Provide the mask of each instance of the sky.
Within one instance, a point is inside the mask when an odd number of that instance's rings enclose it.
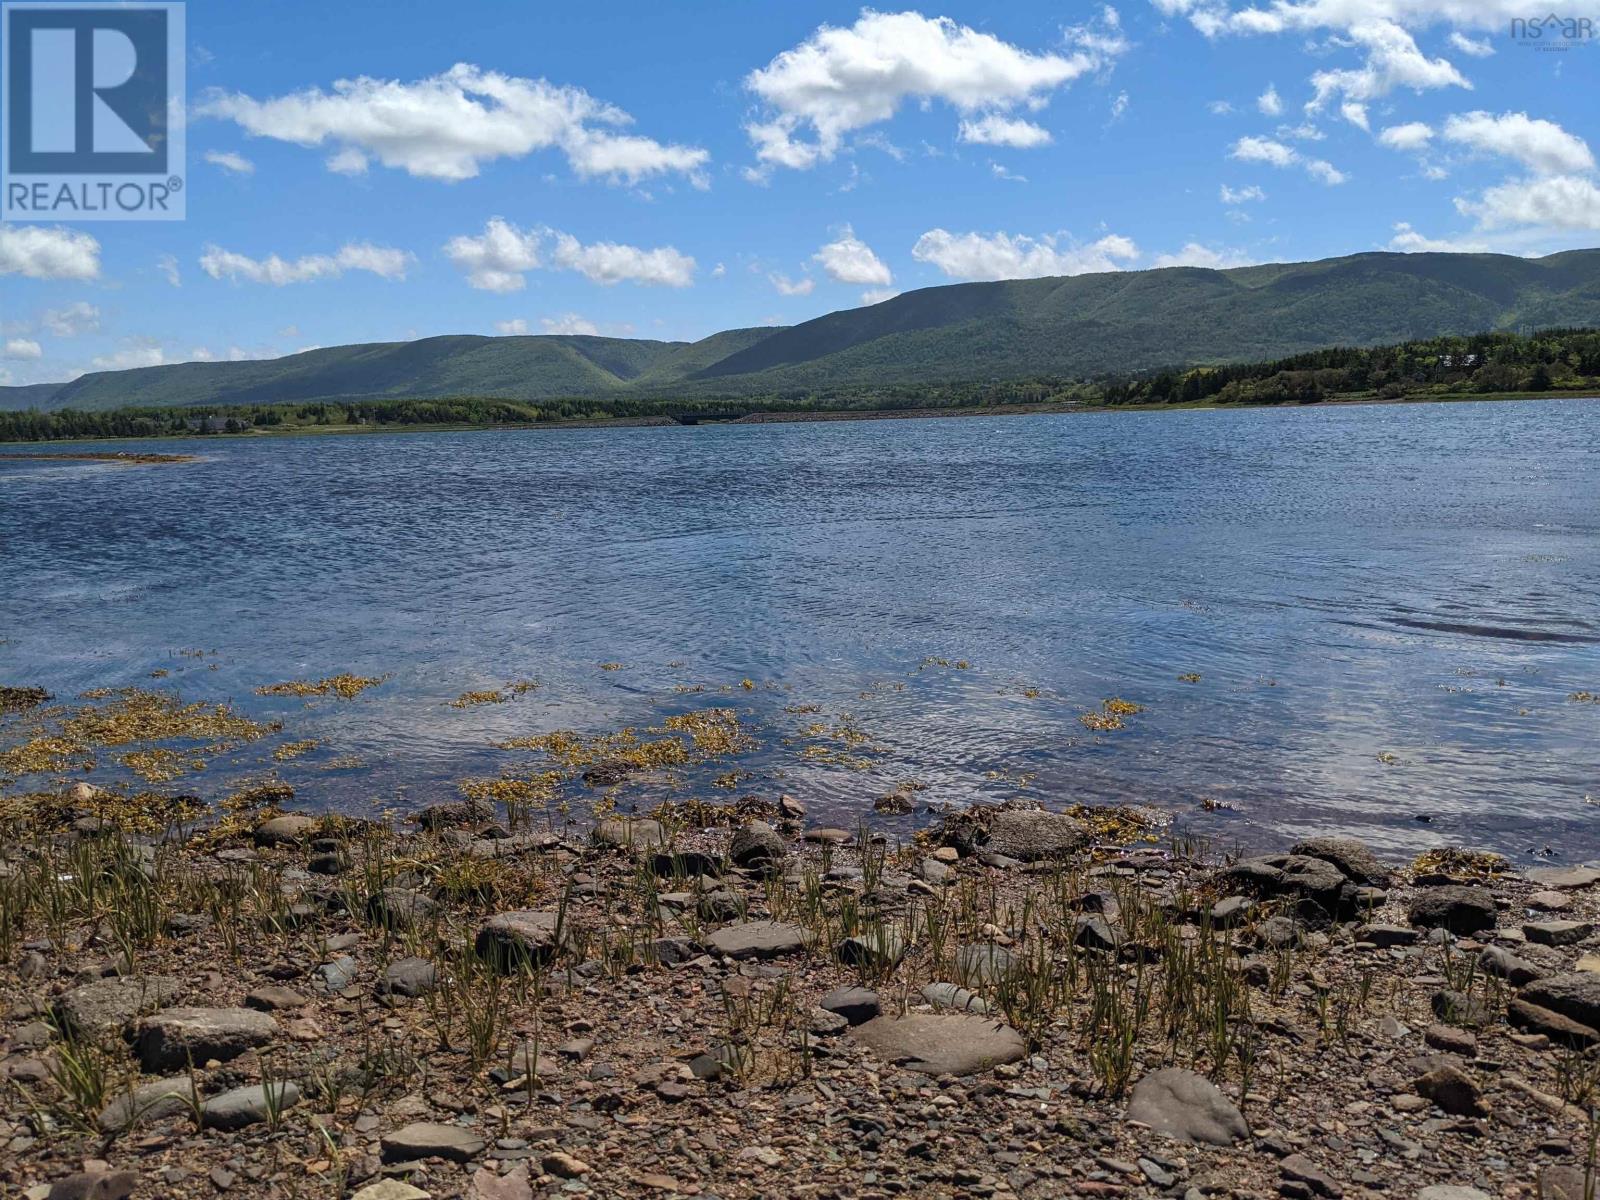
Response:
[[[1221,267],[1373,251],[1471,250],[1533,255],[1600,244],[1600,175],[1594,154],[1600,36],[1514,36],[1523,0],[1130,0],[1115,3],[950,3],[905,9],[771,2],[534,4],[195,0],[187,5],[187,219],[178,222],[0,223],[0,385],[65,380],[91,370],[278,355],[321,346],[448,334],[585,333],[689,341],[729,327],[792,323],[928,286],[967,281],[1186,265]],[[1600,0],[1564,0],[1557,15],[1600,23]]]

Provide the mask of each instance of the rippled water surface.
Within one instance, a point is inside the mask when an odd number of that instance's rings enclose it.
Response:
[[[737,791],[787,791],[844,823],[910,780],[933,805],[1027,794],[1051,804],[1126,799],[1170,809],[1188,831],[1264,846],[1304,832],[1348,831],[1396,851],[1449,842],[1575,860],[1600,854],[1600,705],[1571,697],[1600,690],[1600,401],[1247,411],[140,442],[127,448],[201,453],[187,466],[0,463],[0,683],[43,685],[62,699],[91,688],[141,683],[283,719],[285,738],[317,738],[315,753],[280,764],[261,746],[221,757],[203,774],[170,784],[218,797],[240,778],[276,771],[307,805],[417,804],[453,793],[457,780],[527,760],[490,747],[509,736],[569,728],[592,734],[711,704],[736,707],[759,744],[741,760],[687,773],[682,788],[723,799],[712,778],[740,767]],[[261,684],[347,671],[389,678],[353,701],[257,697]],[[458,694],[532,677],[540,689],[503,704],[450,708]],[[1118,731],[1094,732],[1079,719],[1113,696],[1143,705]],[[813,722],[836,728],[846,715],[868,743],[807,742]]]

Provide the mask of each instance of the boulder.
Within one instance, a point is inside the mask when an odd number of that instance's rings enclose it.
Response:
[[[849,1035],[885,1060],[915,1072],[932,1075],[969,1075],[1024,1058],[1026,1043],[1013,1028],[983,1016],[955,1014],[910,1014],[900,1017],[880,1016],[852,1028]]]
[[[1265,856],[1243,859],[1218,873],[1214,881],[1225,891],[1271,898],[1290,897],[1300,900],[1303,915],[1308,919],[1334,915],[1352,907],[1347,898],[1347,889],[1353,890],[1356,886],[1332,863],[1311,856],[1290,854]]]
[[[485,1140],[471,1130],[460,1126],[417,1122],[382,1136],[380,1143],[382,1160],[387,1163],[404,1162],[435,1157],[457,1162],[466,1162],[481,1154],[486,1148]]]
[[[179,980],[166,976],[116,977],[95,980],[69,990],[56,1001],[53,1014],[63,1029],[75,1033],[99,1036],[119,1032],[137,1017],[157,1010],[170,1004],[179,991]]]
[[[983,841],[983,848],[988,852],[1025,862],[1062,858],[1077,852],[1089,843],[1091,834],[1087,825],[1074,817],[1041,810],[1005,809],[995,813],[988,825],[987,836]]]
[[[276,1020],[268,1014],[247,1008],[215,1008],[182,1007],[167,1009],[139,1020],[136,1027],[135,1050],[145,1071],[181,1069],[192,1063],[197,1067],[210,1060],[226,1061],[270,1041],[279,1032]]]
[[[1408,910],[1408,918],[1413,926],[1425,928],[1442,928],[1456,934],[1471,934],[1493,929],[1497,920],[1497,911],[1492,895],[1483,888],[1459,885],[1447,885],[1425,889],[1414,895]]]
[[[477,934],[475,948],[479,957],[502,971],[508,972],[524,965],[540,966],[553,960],[559,952],[568,932],[561,926],[561,914],[548,910],[514,910],[497,914],[486,921]]]
[[[407,888],[390,886],[382,889],[370,897],[367,908],[368,919],[397,932],[424,926],[437,910],[434,900],[424,894]]]
[[[1447,1063],[1437,1067],[1416,1079],[1414,1086],[1417,1094],[1431,1101],[1446,1113],[1459,1116],[1485,1116],[1488,1111],[1478,1084],[1462,1070]]]
[[[1519,997],[1515,997],[1507,1002],[1507,1023],[1526,1032],[1542,1034],[1558,1044],[1580,1049],[1600,1043],[1600,1033],[1594,1028]]]
[[[770,825],[762,821],[751,821],[734,832],[729,847],[729,858],[736,866],[746,869],[772,872],[782,861],[787,851],[786,841]]]
[[[715,931],[705,939],[708,950],[735,959],[757,958],[762,959],[802,951],[812,942],[813,936],[809,931],[798,925],[768,920],[758,920],[731,925]]]
[[[257,847],[273,847],[297,845],[313,837],[321,825],[321,819],[301,814],[289,814],[268,819],[255,829],[253,838]]]
[[[1600,1028],[1600,975],[1585,970],[1542,977],[1524,986],[1519,994],[1519,998],[1531,1004],[1557,1013],[1590,1028]]]
[[[1020,968],[1014,956],[1007,948],[991,944],[963,944],[956,949],[955,972],[957,980],[965,985],[992,983],[1016,972]]]
[[[1368,847],[1358,840],[1334,837],[1318,837],[1301,841],[1291,848],[1291,854],[1320,859],[1330,863],[1349,879],[1361,885],[1377,888],[1389,888],[1393,882],[1393,873],[1382,864]]]
[[[1228,1146],[1249,1136],[1249,1130],[1239,1109],[1211,1082],[1193,1071],[1176,1067],[1161,1069],[1146,1075],[1134,1086],[1127,1113],[1128,1117],[1176,1140],[1220,1146]]]

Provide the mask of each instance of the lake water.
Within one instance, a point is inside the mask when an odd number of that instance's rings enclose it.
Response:
[[[282,739],[317,739],[305,757],[275,763],[269,741],[221,755],[204,772],[166,785],[216,798],[242,779],[276,773],[308,807],[409,806],[454,795],[457,781],[537,759],[494,742],[563,728],[596,734],[712,704],[735,708],[757,744],[737,760],[684,771],[676,786],[707,799],[789,791],[821,818],[851,825],[885,792],[916,782],[918,801],[939,805],[1024,795],[1048,804],[1128,800],[1171,811],[1181,829],[1232,844],[1276,847],[1298,834],[1347,831],[1397,854],[1449,842],[1571,862],[1600,854],[1600,704],[1570,697],[1600,690],[1600,401],[1552,402],[239,439],[125,444],[204,456],[187,466],[0,463],[0,683],[42,685],[64,700],[90,688],[142,684],[284,720]],[[349,671],[387,681],[352,700],[256,696],[260,685]],[[540,687],[505,703],[452,708],[456,696],[525,678]],[[1079,719],[1115,696],[1143,706],[1117,730],[1092,730]],[[621,803],[648,803],[663,785],[654,779],[623,789]],[[918,818],[873,818],[876,827],[909,831]],[[813,724],[860,732],[819,742]],[[120,778],[107,753],[93,779]]]

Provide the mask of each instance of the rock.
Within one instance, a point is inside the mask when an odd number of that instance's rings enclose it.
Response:
[[[309,1002],[308,998],[293,989],[279,985],[266,985],[250,992],[245,998],[246,1007],[266,1012],[304,1007]]]
[[[920,993],[925,1000],[936,1007],[955,1009],[961,1011],[982,1014],[989,1012],[987,1002],[969,990],[947,982],[931,982],[923,986]]]
[[[1479,965],[1484,972],[1507,980],[1515,986],[1522,986],[1542,977],[1548,972],[1498,946],[1486,946],[1479,955]]]
[[[952,868],[935,858],[929,856],[921,859],[913,868],[912,873],[918,878],[934,886],[941,886],[949,882],[954,876]]]
[[[475,944],[478,956],[503,971],[509,971],[525,964],[539,966],[555,959],[568,932],[561,928],[561,914],[547,910],[514,910],[500,913],[492,917],[480,928]]]
[[[482,1153],[486,1147],[485,1141],[471,1130],[460,1126],[421,1122],[416,1122],[381,1137],[380,1142],[382,1160],[388,1163],[405,1162],[432,1157],[438,1157],[457,1162],[466,1162]]]
[[[330,876],[334,876],[344,873],[348,868],[348,863],[344,856],[337,852],[324,852],[313,855],[307,862],[307,869],[310,873]]]
[[[1542,1034],[1553,1042],[1573,1048],[1586,1048],[1600,1043],[1600,1031],[1521,997],[1514,997],[1507,1002],[1507,1020],[1510,1025],[1529,1033]]]
[[[1358,941],[1371,943],[1381,948],[1401,947],[1413,945],[1419,938],[1415,929],[1408,927],[1383,924],[1367,924],[1358,928],[1355,935]]]
[[[1230,928],[1238,924],[1246,918],[1255,906],[1254,901],[1245,896],[1236,895],[1224,898],[1213,905],[1210,911],[1210,918],[1213,925],[1219,928]]]
[[[416,957],[408,957],[393,961],[386,969],[384,977],[378,984],[379,993],[398,995],[415,998],[433,991],[437,981],[436,965],[427,959]]]
[[[1477,1048],[1476,1038],[1469,1032],[1447,1025],[1435,1024],[1429,1026],[1424,1032],[1424,1040],[1426,1044],[1436,1049],[1470,1058],[1475,1057]]]
[[[97,1122],[102,1132],[112,1134],[120,1133],[145,1122],[159,1120],[190,1110],[194,1098],[191,1079],[185,1075],[154,1081],[117,1096],[107,1103],[98,1115]]]
[[[1334,837],[1318,837],[1302,841],[1291,847],[1291,854],[1320,859],[1330,863],[1349,879],[1361,885],[1378,888],[1389,888],[1393,882],[1392,872],[1381,864],[1372,851],[1358,840]]]
[[[355,959],[348,955],[342,955],[322,964],[317,969],[317,973],[326,988],[334,992],[340,991],[351,984],[356,977],[358,965]]]
[[[989,822],[983,848],[988,852],[1024,862],[1029,862],[1066,857],[1083,848],[1090,839],[1090,831],[1082,821],[1067,815],[1039,810],[1019,809],[1005,809],[995,813]]]
[[[703,952],[699,944],[687,938],[675,937],[655,938],[644,947],[644,961],[653,961],[661,965],[670,966],[687,962],[697,957]]]
[[[1542,890],[1530,894],[1525,901],[1528,907],[1538,910],[1551,912],[1564,911],[1570,908],[1572,904],[1572,897],[1560,891],[1548,890]]]
[[[1074,919],[1075,933],[1074,941],[1077,946],[1088,949],[1103,951],[1116,951],[1121,941],[1103,916],[1090,914],[1080,914]]]
[[[1476,1082],[1459,1068],[1446,1064],[1438,1066],[1418,1078],[1414,1084],[1415,1091],[1447,1113],[1459,1116],[1481,1116],[1487,1114],[1488,1109],[1482,1098],[1481,1090]]]
[[[560,1151],[547,1154],[541,1159],[541,1165],[547,1173],[561,1178],[572,1179],[579,1178],[589,1173],[590,1169],[589,1165],[566,1153]]]
[[[1256,929],[1257,940],[1262,947],[1281,949],[1298,946],[1304,941],[1304,929],[1301,923],[1293,918],[1281,915],[1274,915],[1261,922]]]
[[[843,846],[851,840],[852,835],[847,830],[830,827],[815,827],[804,831],[802,837],[805,842],[818,845]]]
[[[134,1049],[146,1071],[180,1069],[192,1064],[197,1067],[210,1060],[226,1061],[270,1041],[278,1032],[277,1022],[269,1015],[252,1009],[182,1007],[167,1009],[137,1021]]]
[[[645,818],[613,818],[599,822],[593,836],[597,843],[627,848],[652,848],[666,845],[665,833],[659,821]]]
[[[1574,866],[1563,868],[1536,868],[1526,872],[1526,879],[1540,887],[1563,890],[1584,889],[1592,886],[1600,881],[1600,870],[1585,866]]]
[[[1227,1147],[1247,1137],[1250,1132],[1239,1109],[1212,1083],[1193,1071],[1181,1068],[1165,1068],[1143,1076],[1134,1087],[1127,1113],[1128,1119],[1142,1123],[1157,1132],[1181,1141]]]
[[[353,1194],[350,1200],[430,1200],[430,1193],[396,1179],[385,1179],[366,1187]]]
[[[722,861],[714,856],[695,851],[658,852],[651,856],[650,862],[653,873],[660,877],[670,879],[685,879],[701,877],[720,877],[722,873]]]
[[[802,951],[812,942],[812,935],[801,926],[769,920],[758,920],[727,926],[714,932],[706,938],[707,949],[734,959],[756,958],[761,959]]]
[[[898,932],[885,926],[871,934],[851,936],[841,940],[835,948],[835,957],[845,965],[892,968],[904,954],[904,943]]]
[[[744,897],[738,893],[728,890],[719,889],[700,895],[695,905],[696,911],[703,921],[725,922],[742,920],[747,914],[748,907]]]
[[[798,820],[803,819],[807,811],[804,805],[790,795],[782,794],[777,802],[780,815],[789,820]]]
[[[81,1173],[63,1177],[52,1183],[47,1194],[47,1200],[129,1200],[140,1183],[139,1173],[131,1171],[102,1171]]]
[[[881,1009],[880,998],[876,992],[863,987],[839,987],[822,998],[819,1005],[823,1010],[843,1016],[851,1025],[861,1024],[878,1016]]]
[[[845,1031],[851,1023],[842,1015],[818,1007],[811,1011],[809,1026],[810,1031],[814,1036],[827,1037],[834,1036]]]
[[[171,1003],[179,991],[179,980],[166,976],[146,976],[141,978],[117,977],[96,980],[71,989],[57,1000],[54,1009],[55,1017],[64,1029],[77,1033],[104,1035],[119,1032],[137,1017],[157,1010]]]
[[[1519,998],[1533,1005],[1550,1010],[1588,1027],[1600,1030],[1600,974],[1582,971],[1547,976],[1533,981],[1521,989]]]
[[[1015,1029],[986,1017],[952,1014],[909,1014],[902,1017],[880,1016],[852,1028],[849,1035],[888,1061],[915,1072],[932,1075],[969,1075],[1024,1058],[1027,1046]]]
[[[1342,1196],[1342,1190],[1323,1170],[1303,1155],[1296,1153],[1283,1158],[1278,1164],[1282,1177],[1307,1185],[1315,1194],[1335,1200]]]
[[[225,1130],[235,1130],[273,1119],[274,1108],[279,1114],[299,1104],[301,1096],[300,1087],[291,1081],[282,1081],[267,1085],[259,1085],[236,1088],[205,1101],[202,1110],[202,1124],[207,1127]]]
[[[1431,999],[1431,1006],[1438,1020],[1454,1025],[1477,1028],[1492,1024],[1493,1015],[1482,1001],[1457,991],[1446,989],[1435,993]]]
[[[1458,885],[1425,888],[1414,896],[1407,913],[1412,925],[1425,928],[1443,928],[1457,934],[1470,934],[1495,928],[1497,912],[1492,895],[1483,888]]]
[[[771,872],[780,865],[787,851],[786,841],[770,825],[762,821],[751,821],[734,832],[729,848],[729,858],[737,866],[746,869]]]
[[[410,889],[398,887],[386,887],[369,898],[367,909],[368,918],[375,923],[397,931],[412,929],[424,925],[435,913],[437,907],[432,899],[424,894]]]
[[[504,1175],[499,1175],[487,1166],[474,1173],[470,1195],[471,1200],[532,1200],[533,1194],[527,1166],[523,1164]]]
[[[529,832],[494,838],[482,837],[472,839],[465,844],[465,851],[469,857],[482,860],[508,858],[536,851],[547,851],[555,849],[561,844],[561,839],[555,834]]]
[[[1267,897],[1297,896],[1302,902],[1302,912],[1307,917],[1333,915],[1349,907],[1345,899],[1346,888],[1354,886],[1336,866],[1320,858],[1292,855],[1261,856],[1240,860],[1217,874],[1215,882],[1228,891]]]
[[[291,814],[272,818],[264,822],[254,830],[253,839],[257,847],[273,847],[295,845],[310,839],[320,827],[321,821],[317,818],[300,814]]]
[[[1416,1200],[1493,1200],[1488,1194],[1474,1187],[1451,1185],[1431,1185],[1420,1190],[1416,1196]]]
[[[482,826],[494,820],[495,813],[492,806],[480,800],[465,799],[454,801],[431,804],[418,811],[411,819],[422,828],[431,832],[438,832],[448,828],[472,825]]]
[[[1003,947],[990,944],[969,944],[957,947],[955,959],[955,972],[958,980],[965,985],[971,985],[995,982],[1015,972],[1019,966],[1010,951]]]
[[[1524,923],[1522,931],[1529,942],[1556,947],[1570,945],[1587,939],[1593,932],[1593,926],[1589,922],[1556,919],[1547,921]]]

